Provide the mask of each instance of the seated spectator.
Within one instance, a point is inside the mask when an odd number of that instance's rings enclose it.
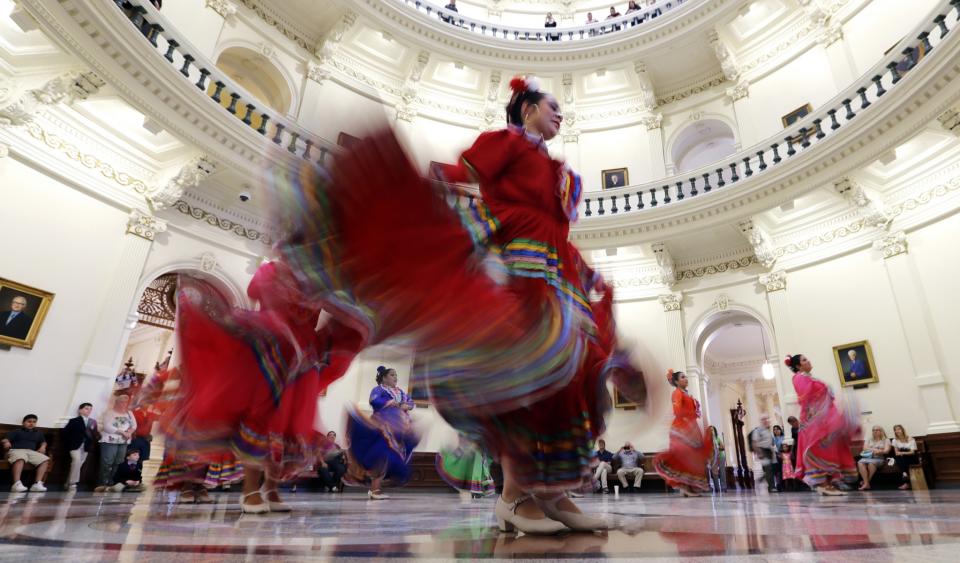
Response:
[[[892,448],[885,432],[881,426],[874,426],[872,430],[872,437],[864,442],[863,450],[860,455],[857,465],[860,476],[863,482],[859,489],[861,491],[870,490],[870,484],[873,477],[879,468],[887,462],[887,458],[891,453]]]
[[[590,25],[598,23],[598,20],[594,19],[592,12],[588,12],[587,17],[587,21],[586,19],[585,25]],[[589,30],[588,35],[592,37],[592,36],[596,36],[598,32],[596,28]]]
[[[557,28],[557,23],[552,16],[552,12],[548,12],[546,16],[544,27],[547,28]],[[559,41],[561,36],[558,34],[554,34],[546,33],[546,41]]]
[[[892,441],[892,446],[895,463],[901,472],[902,483],[898,489],[905,490],[911,489],[909,474],[909,470],[910,466],[918,463],[919,459],[916,441],[907,434],[903,426],[898,424],[894,426],[894,431],[895,435]]]
[[[70,419],[61,432],[66,448],[70,453],[71,463],[67,482],[69,491],[76,491],[80,476],[81,469],[93,444],[97,439],[97,421],[91,417],[93,406],[85,402],[80,405],[77,412],[78,416]]]
[[[605,441],[601,439],[597,441],[598,449],[596,453],[598,460],[598,464],[594,473],[594,484],[595,492],[601,491],[605,494],[608,493],[608,475],[612,470],[612,464],[614,457],[613,453],[605,449]]]
[[[33,414],[28,414],[22,420],[22,428],[9,432],[0,444],[6,451],[6,458],[11,467],[13,482],[10,492],[43,492],[47,490],[43,483],[45,475],[49,466],[49,456],[46,455],[47,445],[42,432],[36,428],[38,417]],[[36,467],[36,479],[34,483],[29,489],[21,483],[22,470],[27,463]]]
[[[444,7],[445,10],[458,13],[458,10],[456,4],[456,0],[450,0]],[[446,15],[448,16],[441,15],[441,19],[447,23],[455,24],[455,21],[453,15]]]
[[[347,466],[346,453],[336,442],[336,432],[330,431],[326,436],[331,448],[319,459],[318,474],[321,481],[321,486],[326,488],[330,492],[334,492],[338,489],[341,493],[343,489],[342,477],[347,473]]]
[[[130,398],[127,394],[119,394],[114,397],[112,407],[103,413],[102,422],[100,426],[101,431],[100,446],[100,470],[99,485],[94,492],[102,492],[107,490],[109,486],[113,484],[112,479],[118,466],[124,462],[127,449],[137,428],[136,420],[132,412],[128,410]]]
[[[633,488],[639,489],[644,472],[642,468],[642,462],[644,458],[644,454],[634,449],[630,442],[626,442],[624,446],[617,452],[616,457],[620,459],[621,466],[617,471],[617,476],[625,491],[629,489],[627,478],[629,476],[634,476]]]
[[[139,451],[135,449],[131,449],[126,452],[125,462],[118,465],[113,477],[114,485],[110,487],[110,490],[117,492],[129,491],[134,492],[138,492],[142,491],[142,474],[139,465]]]
[[[615,7],[611,6],[610,8],[610,12],[606,19],[607,20],[615,19],[620,17],[621,15],[616,9]],[[611,30],[617,31],[621,30],[621,25],[615,25]]]

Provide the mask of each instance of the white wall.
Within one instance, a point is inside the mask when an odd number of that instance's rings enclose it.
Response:
[[[101,309],[106,299],[112,273],[117,268],[128,214],[87,196],[56,179],[35,170],[11,157],[0,159],[0,237],[5,241],[0,276],[11,280],[54,293],[55,297],[32,350],[13,348],[7,351],[0,350],[0,377],[3,387],[0,397],[0,423],[18,423],[28,411],[38,414],[40,426],[52,426],[59,417],[67,413],[76,373],[83,360]]]

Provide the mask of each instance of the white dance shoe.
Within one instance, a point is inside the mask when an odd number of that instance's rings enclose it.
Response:
[[[390,498],[389,495],[385,494],[381,491],[368,490],[368,498],[372,500],[385,500]]]
[[[241,511],[245,514],[264,514],[270,512],[270,506],[268,501],[261,496],[263,503],[254,505],[246,503],[246,499],[251,496],[262,493],[258,490],[245,494],[241,498]]]
[[[559,501],[565,498],[563,494],[550,499],[546,499],[536,496],[534,498],[538,506],[548,518],[558,521],[574,531],[595,531],[608,530],[614,528],[615,524],[611,519],[606,517],[592,516],[586,514],[569,512],[560,509],[558,505]]]
[[[270,493],[278,493],[277,489],[270,490],[261,490],[261,497],[269,507],[270,512],[291,512],[292,508],[291,506],[282,501],[272,501],[269,497]]]
[[[555,534],[567,530],[566,526],[561,522],[551,518],[535,519],[520,516],[516,514],[517,507],[524,502],[533,498],[529,495],[525,495],[508,504],[502,497],[498,497],[495,509],[495,514],[500,532],[511,532],[515,530],[529,534]]]

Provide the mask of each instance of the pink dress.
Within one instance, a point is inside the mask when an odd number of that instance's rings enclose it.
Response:
[[[855,430],[845,418],[835,404],[832,392],[826,384],[804,372],[797,372],[793,377],[793,383],[801,408],[797,463],[794,477],[800,479],[812,487],[819,486],[841,480],[854,480],[858,474],[850,449],[851,435]]]

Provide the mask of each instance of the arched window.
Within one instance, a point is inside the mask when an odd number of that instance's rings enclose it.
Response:
[[[687,172],[718,161],[734,153],[736,143],[733,130],[724,122],[714,119],[703,119],[690,124],[679,133],[671,150],[672,161],[676,168],[677,173]]]
[[[228,77],[267,107],[259,110],[270,108],[282,114],[287,114],[291,108],[292,96],[289,86],[281,73],[271,61],[259,53],[243,47],[229,47],[222,52],[215,63]],[[253,128],[259,127],[259,115],[255,114]],[[229,97],[225,96],[222,102],[225,107],[230,103]]]

